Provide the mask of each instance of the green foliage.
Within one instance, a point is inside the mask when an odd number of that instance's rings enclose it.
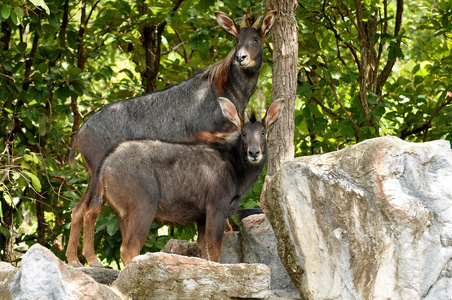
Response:
[[[0,136],[0,174],[1,210],[0,243],[14,243],[16,250],[23,251],[39,240],[63,259],[70,229],[71,209],[78,203],[87,185],[88,177],[81,160],[77,160],[73,169],[66,163],[73,132],[95,111],[107,103],[145,93],[143,74],[147,68],[141,35],[144,26],[156,31],[163,27],[159,76],[155,84],[158,89],[184,80],[199,70],[223,58],[234,45],[233,39],[217,27],[213,11],[222,10],[237,18],[243,15],[242,6],[254,11],[265,7],[263,2],[256,4],[250,1],[214,3],[207,1],[186,1],[175,11],[175,2],[163,1],[127,1],[117,0],[93,2],[82,1],[76,2],[62,0],[46,1],[33,0],[28,2],[13,0],[0,2],[0,63],[0,97],[1,101]],[[97,255],[104,263],[118,262],[121,237],[117,221],[110,208],[105,205],[96,225],[95,239]],[[194,240],[197,228],[193,225],[170,228],[167,233],[162,233],[159,225],[154,224],[142,251],[159,251],[170,237]],[[5,260],[6,251],[1,247],[0,258]],[[43,224],[41,230],[37,223]]]
[[[450,80],[451,52],[452,43],[450,37],[451,17],[450,12],[452,5],[447,1],[415,1],[404,5],[404,12],[400,30],[396,33],[396,3],[389,3],[386,7],[383,1],[367,1],[362,10],[362,21],[370,27],[374,19],[376,23],[375,32],[369,41],[372,47],[366,48],[358,34],[359,22],[352,2],[338,5],[334,2],[303,1],[296,10],[299,29],[299,85],[297,91],[298,98],[296,103],[295,120],[296,130],[295,135],[296,155],[306,155],[324,153],[342,148],[369,138],[386,135],[394,135],[410,141],[424,141],[438,139],[451,139],[450,133],[451,127],[446,121],[451,115],[451,96],[452,88]],[[360,78],[366,73],[359,69],[364,63],[364,56],[367,50],[375,52],[376,65],[375,80],[366,76],[365,87],[360,84]],[[391,60],[395,61],[387,79],[382,75],[384,67]],[[373,59],[371,55],[365,59],[367,63]],[[431,10],[432,6],[440,9]],[[370,112],[365,111],[366,106]]]
[[[110,102],[143,94],[146,89],[144,74],[149,67],[141,38],[143,28],[150,28],[155,34],[161,27],[160,62],[155,88],[160,89],[181,81],[224,57],[234,45],[233,39],[219,28],[214,17],[214,10],[221,10],[238,19],[250,12],[265,9],[265,1],[185,1],[174,11],[177,1],[140,1],[106,0],[97,2],[54,0],[50,1],[32,0],[28,1],[0,0],[0,194],[0,244],[13,243],[16,251],[24,251],[39,240],[63,259],[70,228],[71,209],[77,204],[86,189],[88,176],[80,158],[72,168],[66,162],[74,131],[97,109]],[[355,1],[321,2],[312,0],[299,2],[296,14],[299,30],[299,57],[297,98],[294,118],[296,155],[309,155],[333,151],[369,138],[385,135],[395,135],[410,141],[424,141],[438,139],[451,139],[451,92],[452,4],[445,0],[415,1],[405,5],[401,31],[394,35],[396,5],[392,2],[387,5],[387,17],[383,17],[384,1],[363,1],[362,22],[376,22],[377,29],[368,42],[381,52],[376,68],[380,75],[387,61],[396,60],[392,70],[380,89],[372,85],[360,86],[361,71],[357,62],[364,54],[356,26]],[[107,204],[96,222],[95,247],[98,256],[106,265],[115,262],[119,268],[119,249],[121,237],[116,218]],[[170,237],[195,240],[196,225],[163,228],[153,223],[143,251],[159,251]],[[259,111],[265,102],[270,103],[272,48],[270,38],[257,88],[249,105]],[[240,208],[258,208],[265,171],[257,182],[240,201]],[[0,258],[5,260],[6,250],[1,247]],[[363,111],[365,105],[370,109],[368,114]]]

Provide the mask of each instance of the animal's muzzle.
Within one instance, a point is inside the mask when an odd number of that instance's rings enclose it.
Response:
[[[247,66],[250,62],[250,57],[247,52],[243,51],[238,51],[235,55],[235,63],[241,66]]]
[[[259,148],[255,147],[250,147],[248,151],[248,159],[253,163],[257,163],[261,160],[262,156],[262,154]]]
[[[237,53],[235,57],[236,61],[240,63],[244,61],[248,58],[248,55],[247,54],[243,52],[238,52],[240,53]]]

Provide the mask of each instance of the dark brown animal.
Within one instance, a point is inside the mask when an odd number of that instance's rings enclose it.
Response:
[[[166,142],[158,140],[138,140],[122,142],[110,153],[106,156],[98,173],[99,180],[94,199],[101,204],[107,201],[116,214],[123,238],[121,246],[121,258],[125,266],[138,255],[146,240],[152,220],[160,223],[183,224],[196,222],[198,227],[198,240],[201,258],[219,262],[226,219],[236,211],[240,198],[251,184],[258,178],[267,160],[266,132],[277,119],[283,106],[283,101],[274,102],[261,122],[252,117],[246,122],[240,117],[233,103],[225,98],[219,98],[221,109],[226,118],[235,126],[235,130],[223,133],[200,132],[185,142]]]
[[[156,92],[130,99],[114,102],[103,107],[91,116],[77,132],[70,155],[70,162],[74,160],[76,148],[79,148],[91,180],[83,197],[73,210],[70,235],[66,254],[68,262],[75,266],[81,266],[77,256],[77,250],[81,229],[84,223],[83,254],[91,266],[100,266],[94,251],[94,225],[92,212],[98,210],[99,202],[92,199],[93,193],[96,189],[97,176],[95,172],[99,167],[102,160],[109,151],[120,142],[131,139],[162,139],[172,141],[180,141],[200,131],[216,132],[227,131],[230,125],[224,118],[216,100],[221,96],[229,98],[237,108],[238,112],[242,115],[255,88],[263,60],[263,45],[275,20],[276,12],[271,10],[263,18],[262,25],[259,29],[260,18],[251,27],[247,27],[244,16],[241,27],[237,26],[232,19],[222,12],[215,13],[218,22],[222,28],[236,38],[236,46],[223,60],[199,72],[187,80]]]

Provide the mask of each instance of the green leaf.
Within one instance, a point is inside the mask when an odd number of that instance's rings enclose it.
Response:
[[[23,9],[19,7],[15,7],[14,10],[14,11],[16,15],[19,19],[22,19],[24,15]]]
[[[308,84],[303,84],[305,85],[298,86],[297,89],[297,94],[300,96],[302,96],[308,91],[312,88],[312,85]]]
[[[107,233],[111,236],[112,236],[118,231],[119,227],[119,225],[116,219],[114,218],[111,218],[107,224]]]
[[[39,6],[45,10],[47,14],[50,14],[50,11],[44,0],[30,0],[34,5],[38,7]]]
[[[11,9],[10,5],[4,4],[6,5],[3,5],[1,12],[1,14],[3,18],[4,20],[5,18],[5,20],[9,18]]]
[[[22,22],[21,21],[17,15],[16,10],[17,9],[14,9],[10,11],[10,18],[12,22],[16,25],[18,25]]]
[[[30,179],[32,181],[32,185],[37,192],[41,192],[41,188],[42,188],[41,184],[38,178],[35,174],[32,173],[27,171],[23,171]]]
[[[7,238],[10,238],[11,236],[11,235],[8,229],[0,225],[0,233]],[[1,218],[3,216],[1,215],[0,215]]]
[[[411,72],[412,74],[416,74],[420,69],[420,64],[417,64],[412,70]]]
[[[332,34],[333,33],[328,33],[322,41],[321,46],[322,50],[323,49],[327,48],[330,38],[331,40]]]
[[[369,95],[367,98],[368,102],[368,103],[372,104],[376,104],[378,103],[377,99]]]
[[[3,195],[4,199],[8,205],[13,206],[14,206],[14,203],[12,198],[10,194],[6,192],[4,192]],[[17,173],[14,175],[18,175]],[[14,177],[13,178],[14,180]]]
[[[378,41],[380,38],[380,34],[377,33],[373,35],[372,42],[374,46]]]
[[[57,28],[59,27],[59,22],[58,18],[55,14],[51,13],[49,19],[49,23],[52,27]]]

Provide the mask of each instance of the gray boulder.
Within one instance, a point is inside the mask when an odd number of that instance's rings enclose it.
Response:
[[[451,299],[451,287],[450,268],[452,257],[452,152],[448,141],[438,141],[423,143],[409,143],[394,137],[383,137],[365,141],[345,149],[327,154],[298,158],[286,163],[272,178],[268,178],[263,205],[278,239],[278,250],[283,262],[300,294],[308,299]]]
[[[18,270],[17,268],[13,266],[9,263],[0,261],[0,299],[8,300],[13,298],[9,289],[9,286]]]
[[[164,253],[150,253],[134,258],[130,264],[120,272],[118,277],[110,286],[96,282],[92,277],[98,280],[110,283],[118,275],[118,271],[99,268],[86,268],[82,270],[66,264],[58,259],[51,251],[35,243],[24,255],[19,269],[5,263],[0,263],[0,299],[135,299],[232,299],[237,298],[264,299],[270,297],[270,270],[267,266],[260,264],[236,264],[232,265],[215,263],[196,258]]]
[[[257,299],[268,298],[270,294],[270,270],[267,266],[260,264],[223,264],[207,261],[200,258],[161,253],[148,253],[134,258],[131,262],[120,274],[118,278],[113,284],[113,288],[119,291],[126,297],[133,299],[223,299],[240,298]]]
[[[106,286],[98,283],[92,278],[81,271],[61,261],[49,250],[38,244],[34,244],[26,253],[23,257],[19,268],[13,280],[10,284],[10,289],[13,299],[19,300],[36,299],[121,299],[117,294]]]

